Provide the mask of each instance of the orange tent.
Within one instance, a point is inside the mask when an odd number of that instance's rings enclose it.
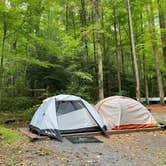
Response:
[[[133,99],[127,97],[119,96],[111,96],[113,97],[109,97],[99,102],[96,106],[96,108],[100,115],[108,130],[117,130],[126,129],[143,128],[147,128],[159,126],[158,125],[156,121],[148,110],[139,102]]]

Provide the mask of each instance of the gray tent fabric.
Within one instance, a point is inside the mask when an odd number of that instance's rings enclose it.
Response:
[[[44,100],[40,107],[38,109],[35,113],[30,123],[29,127],[31,131],[41,135],[45,135],[49,136],[53,138],[57,138],[58,140],[62,140],[61,134],[66,133],[83,132],[101,130],[107,136],[106,129],[103,122],[98,113],[93,106],[86,101],[79,97],[71,95],[58,95],[56,96],[50,97]]]

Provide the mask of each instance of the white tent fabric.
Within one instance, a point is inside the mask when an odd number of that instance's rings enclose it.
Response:
[[[45,135],[49,135],[56,138],[61,135],[60,134],[60,133],[64,133],[87,130],[96,128],[100,128],[103,132],[105,132],[104,125],[99,115],[95,109],[87,102],[81,98],[76,96],[70,95],[59,95],[57,96],[50,97],[46,99],[45,99],[34,115],[31,121],[30,126],[30,130],[31,130],[38,133],[39,134]]]
[[[116,129],[123,129],[140,128],[155,127],[158,125],[156,121],[148,110],[139,102],[133,99],[127,97],[121,96],[111,96],[113,97],[109,97],[99,102],[96,106],[96,108],[100,115],[102,119],[108,130]]]
[[[69,113],[59,116],[57,116],[57,118],[59,130],[71,130],[75,129],[84,128],[88,126],[88,127],[92,127],[97,126],[97,125],[90,115],[86,110],[86,109],[82,108],[84,109],[80,109],[76,111],[71,111],[73,112]],[[73,117],[77,117],[78,118],[73,118]]]

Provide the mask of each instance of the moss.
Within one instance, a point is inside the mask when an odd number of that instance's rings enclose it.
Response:
[[[166,165],[166,152],[164,151],[163,150],[160,154],[161,161],[161,165]]]
[[[11,129],[6,128],[2,126],[0,126],[0,144],[9,143],[13,143],[21,140],[22,136],[19,134],[20,133],[16,131]]]

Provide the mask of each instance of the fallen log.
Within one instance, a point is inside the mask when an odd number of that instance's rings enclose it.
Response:
[[[6,124],[13,123],[17,121],[16,119],[9,119],[4,122]]]
[[[13,119],[8,119],[3,123],[8,124],[13,123],[19,121],[23,121],[23,119],[19,118],[11,118]]]

